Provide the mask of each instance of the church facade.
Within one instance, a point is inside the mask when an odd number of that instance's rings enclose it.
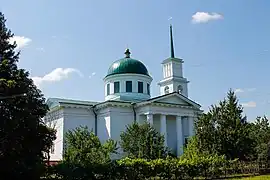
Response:
[[[152,79],[145,65],[140,61],[132,58],[128,48],[125,52],[125,57],[112,63],[108,70],[107,74],[104,78],[104,90],[105,102],[81,101],[56,98],[49,98],[47,101],[50,110],[44,119],[48,125],[52,125],[57,129],[56,139],[50,155],[52,161],[58,161],[62,159],[64,148],[64,133],[79,126],[86,126],[94,132],[100,139],[103,142],[110,138],[119,142],[121,132],[125,131],[126,126],[135,122],[142,123],[146,121],[152,125],[159,132],[165,136],[165,145],[169,147],[173,152],[179,156],[183,153],[183,147],[187,139],[194,134],[194,122],[202,111],[199,104],[191,100],[188,96],[188,81],[183,75],[183,60],[175,57],[173,43],[172,28],[170,25],[171,56],[162,62],[163,79],[158,83],[160,88],[160,95],[155,97],[151,97],[150,92]]]

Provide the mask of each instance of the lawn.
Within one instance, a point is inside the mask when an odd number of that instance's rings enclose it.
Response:
[[[242,178],[238,178],[232,180],[264,180],[269,179],[270,180],[270,175],[263,175],[259,176],[250,177]]]

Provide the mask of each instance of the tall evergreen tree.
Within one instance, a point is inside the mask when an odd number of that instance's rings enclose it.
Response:
[[[55,132],[45,126],[42,122],[42,117],[44,117],[48,109],[43,96],[33,83],[32,79],[29,78],[29,74],[26,70],[17,68],[17,63],[19,59],[20,52],[15,52],[16,42],[11,45],[10,40],[13,36],[13,35],[9,29],[5,26],[6,21],[3,14],[0,11],[0,139],[0,173],[2,177],[8,177],[11,179],[32,178],[36,179],[39,177],[40,169],[44,159],[44,151],[48,151],[52,144],[52,142],[55,138]]]
[[[212,106],[209,112],[203,115],[199,120],[196,125],[196,134],[198,141],[199,147],[201,151],[207,151],[211,153],[216,153],[219,155],[225,155],[229,159],[233,159],[238,158],[241,160],[245,160],[249,159],[249,156],[253,150],[254,145],[254,141],[250,137],[250,127],[245,116],[242,115],[243,109],[241,105],[239,105],[237,98],[234,92],[230,90],[227,95],[227,98],[222,101],[217,105]]]

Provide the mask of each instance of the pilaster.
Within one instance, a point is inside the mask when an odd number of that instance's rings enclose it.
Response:
[[[148,123],[153,126],[153,114],[151,113],[147,114],[146,113],[147,121]]]

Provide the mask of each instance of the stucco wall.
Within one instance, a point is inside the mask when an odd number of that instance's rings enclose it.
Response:
[[[54,142],[52,149],[54,149],[54,151],[50,153],[50,160],[53,161],[57,161],[62,159],[63,149],[63,122],[64,118],[62,117],[57,119],[56,119],[49,122],[46,124],[50,127],[52,127],[56,129],[56,140]]]
[[[124,131],[126,130],[127,125],[132,124],[134,121],[134,114],[132,108],[118,108],[114,107],[116,108],[111,108],[111,113],[110,111],[111,119],[111,138],[117,141],[121,140],[120,139],[120,134]]]
[[[76,108],[65,108],[64,111],[64,133],[65,133],[69,130],[77,128],[75,127],[83,126],[87,126],[89,130],[93,130],[94,133],[95,129],[95,119],[94,114],[90,109]]]

